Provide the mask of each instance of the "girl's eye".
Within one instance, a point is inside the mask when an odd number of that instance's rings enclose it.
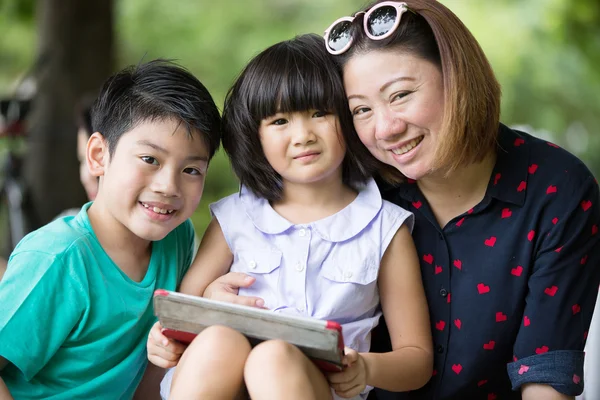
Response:
[[[287,120],[283,118],[280,118],[273,121],[272,122],[273,125],[283,125],[287,123],[288,122]]]
[[[149,156],[143,156],[142,155],[141,160],[148,164],[154,165],[158,165],[158,161],[153,157]]]
[[[199,176],[204,174],[199,170],[199,169],[191,167],[187,168],[185,168],[183,172],[194,176]]]
[[[312,117],[315,118],[319,118],[327,116],[329,113],[327,111],[319,110],[314,113]]]

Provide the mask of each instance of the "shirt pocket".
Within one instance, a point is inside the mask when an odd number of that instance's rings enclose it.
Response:
[[[261,298],[265,301],[265,307],[271,309],[279,308],[279,288],[280,268],[282,260],[282,252],[274,250],[245,250],[237,252],[231,271],[244,273],[256,278],[256,280],[249,288],[240,288],[238,294],[241,296],[253,296]]]
[[[379,268],[379,259],[373,255],[369,256],[362,256],[359,254],[345,254],[341,257],[334,257],[330,260],[326,260],[323,264],[322,276],[329,281],[336,283],[346,283],[362,285],[368,285],[377,280]]]
[[[321,295],[319,301],[320,316],[335,320],[343,324],[355,321],[358,316],[363,316],[373,312],[379,302],[377,283],[379,260],[375,254],[364,254],[363,252],[350,250],[339,252],[337,256],[333,253],[322,263],[320,287]],[[352,339],[344,336],[350,343]]]

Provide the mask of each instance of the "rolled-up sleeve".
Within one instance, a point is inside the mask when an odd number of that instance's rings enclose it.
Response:
[[[507,367],[514,391],[527,383],[538,383],[550,385],[559,392],[571,396],[579,395],[583,389],[583,379],[584,347],[599,288],[600,276],[600,199],[597,181],[591,176],[581,184],[568,183],[544,213],[553,219],[554,228],[539,242],[532,272],[529,278],[524,315],[514,346],[514,359]]]

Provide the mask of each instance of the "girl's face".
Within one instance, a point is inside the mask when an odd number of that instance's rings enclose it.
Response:
[[[278,113],[262,120],[259,129],[259,134],[262,148],[268,162],[281,177],[285,183],[293,183],[302,184],[322,182],[332,179],[341,179],[342,174],[341,167],[345,154],[345,145],[341,136],[337,116],[326,111],[310,110],[302,112]]]
[[[396,168],[405,176],[416,180],[428,175],[432,170],[434,156],[437,145],[440,140],[444,109],[444,95],[441,71],[432,63],[407,52],[372,51],[366,54],[357,54],[348,61],[343,70],[345,87],[356,130],[362,142],[377,159]]]

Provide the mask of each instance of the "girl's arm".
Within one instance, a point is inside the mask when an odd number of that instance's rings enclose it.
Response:
[[[382,258],[378,280],[381,304],[391,339],[392,351],[385,353],[362,353],[367,372],[366,381],[369,385],[392,391],[405,391],[418,389],[426,384],[432,376],[433,364],[433,349],[428,308],[422,281],[417,253],[408,227],[404,224],[395,235]]]
[[[233,261],[233,255],[228,246],[220,226],[216,218],[213,218],[208,227],[202,239],[196,256],[192,264],[183,279],[179,291],[191,295],[202,296],[209,284],[221,276],[227,273]]]

